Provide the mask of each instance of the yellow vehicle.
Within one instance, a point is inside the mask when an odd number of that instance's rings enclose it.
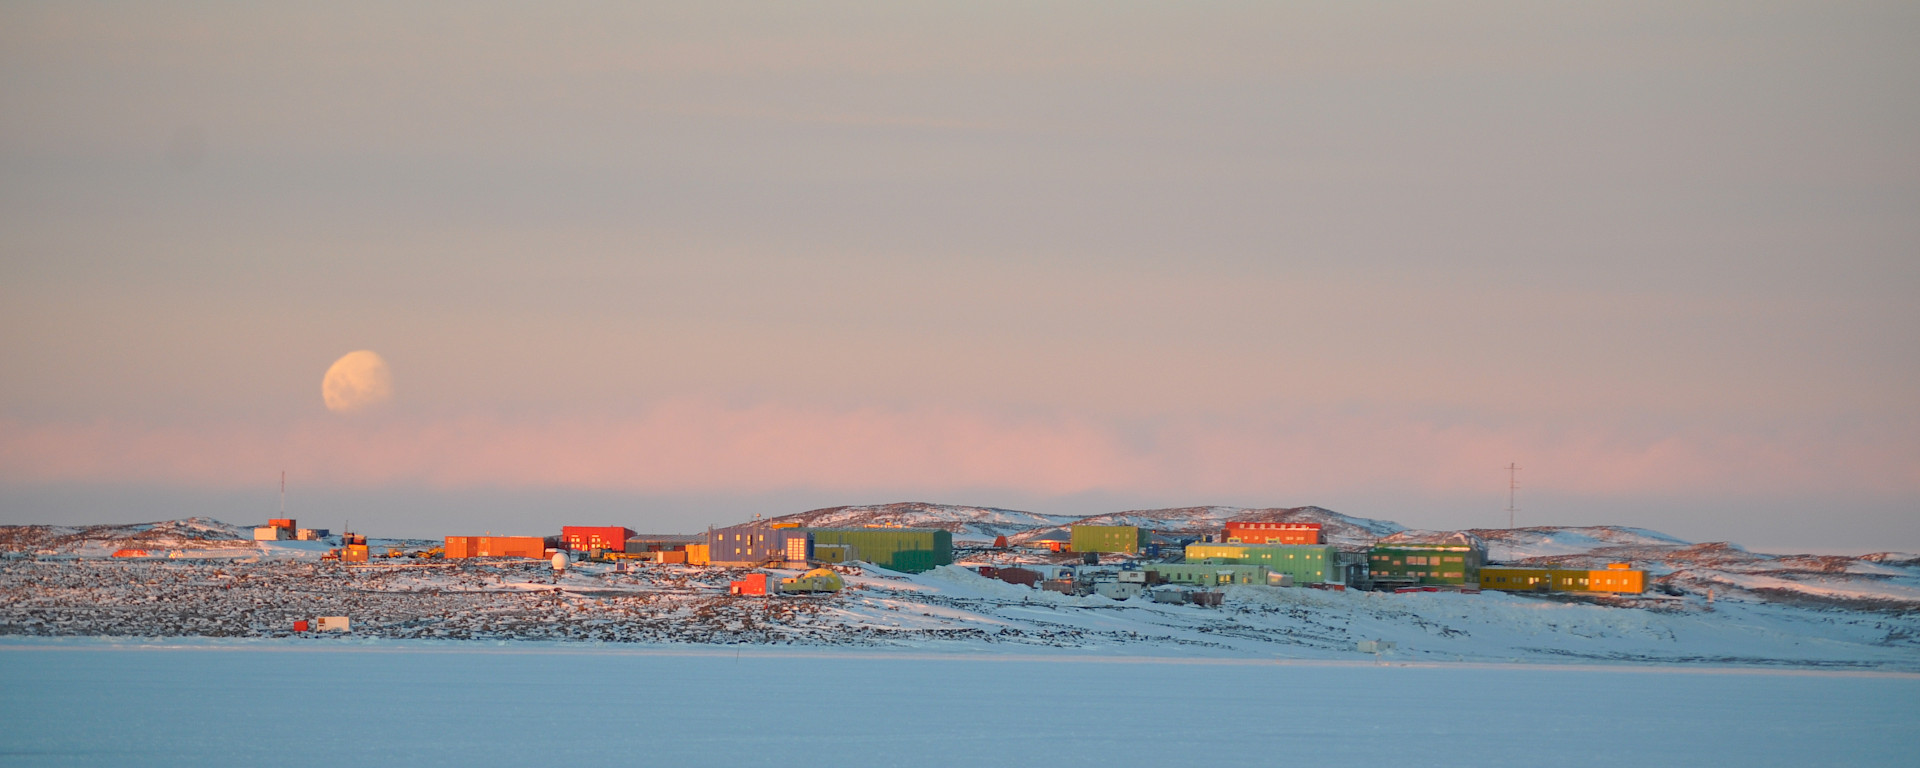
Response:
[[[782,579],[779,585],[779,591],[783,593],[831,593],[840,591],[845,588],[845,581],[837,572],[823,567],[806,572],[800,576]]]

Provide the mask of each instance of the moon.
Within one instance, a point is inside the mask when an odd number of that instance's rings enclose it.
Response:
[[[327,409],[337,413],[351,413],[384,403],[392,397],[391,373],[386,363],[377,353],[367,350],[360,350],[343,355],[328,368],[322,383],[322,395]]]

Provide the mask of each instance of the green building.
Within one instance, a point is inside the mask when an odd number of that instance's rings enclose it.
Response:
[[[1165,583],[1211,587],[1231,584],[1279,585],[1279,575],[1263,565],[1209,564],[1186,563],[1174,564],[1157,563],[1144,568],[1150,573],[1157,574],[1158,580]]]
[[[813,541],[815,559],[831,563],[862,561],[896,571],[916,573],[952,563],[952,533],[938,529],[873,528],[852,529],[808,529]]]
[[[1139,527],[1128,526],[1072,525],[1071,530],[1070,546],[1074,553],[1118,553],[1137,554],[1145,550],[1148,543],[1148,531]]]
[[[1486,563],[1485,545],[1477,537],[1464,533],[1439,534],[1423,532],[1404,532],[1383,539],[1372,547],[1368,556],[1370,577],[1376,587],[1423,586],[1449,586],[1479,588],[1481,567]]]
[[[1215,563],[1265,566],[1276,573],[1292,575],[1295,584],[1324,583],[1345,583],[1337,550],[1331,545],[1192,544],[1185,549],[1185,560],[1190,563]]]

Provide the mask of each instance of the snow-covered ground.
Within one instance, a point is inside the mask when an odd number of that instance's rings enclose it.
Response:
[[[1333,592],[1261,586],[1229,587],[1219,608],[1058,594],[988,579],[957,565],[909,576],[874,569],[848,577],[849,590],[836,595],[753,598],[726,595],[726,583],[745,571],[660,565],[628,571],[587,563],[558,578],[541,562],[517,560],[353,565],[286,559],[193,562],[82,559],[0,561],[0,635],[158,637],[285,637],[297,620],[327,615],[349,615],[356,636],[416,640],[556,640],[605,643],[870,647],[1002,654],[1063,647],[1091,655],[1358,660],[1360,640],[1388,640],[1397,646],[1388,658],[1397,661],[1727,664],[1785,667],[1920,670],[1920,612],[1845,610],[1761,600],[1666,597],[1600,601],[1503,594]]]
[[[200,641],[133,645],[90,638],[14,640],[0,640],[0,761],[10,765],[744,765],[1099,766],[1337,764],[1452,766],[1910,766],[1919,750],[1920,679],[1912,675],[1750,670],[1112,658],[1041,652],[1001,655],[829,650],[668,650],[539,643],[449,644],[366,641],[327,645],[294,640]]]

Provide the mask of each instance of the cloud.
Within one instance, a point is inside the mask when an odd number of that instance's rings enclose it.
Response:
[[[1605,425],[1501,426],[1390,414],[1316,414],[1236,422],[1203,420],[1127,425],[1083,417],[1020,416],[947,409],[815,408],[770,403],[744,406],[684,399],[624,418],[510,418],[487,416],[369,421],[313,420],[275,427],[230,423],[209,428],[101,421],[83,424],[0,422],[0,483],[133,482],[216,488],[245,487],[285,470],[337,487],[542,488],[660,493],[743,493],[803,488],[855,494],[872,489],[917,489],[931,496],[960,489],[999,488],[1047,497],[1092,492],[1193,498],[1321,498],[1375,489],[1441,495],[1505,488],[1504,464],[1518,461],[1526,488],[1601,495],[1661,493],[1920,493],[1920,442],[1911,428],[1754,433],[1644,430]]]

